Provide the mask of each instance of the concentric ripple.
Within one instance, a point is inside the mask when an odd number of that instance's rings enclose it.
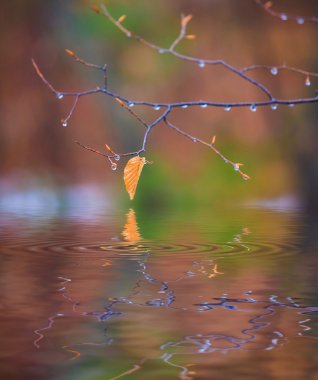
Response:
[[[146,254],[151,254],[167,256],[177,254],[183,254],[187,255],[196,254],[210,254],[216,258],[225,258],[249,256],[254,257],[258,256],[262,257],[273,256],[273,258],[280,258],[289,257],[298,251],[298,247],[288,242],[253,242],[243,243],[233,242],[212,244],[214,243],[191,243],[183,242],[177,243],[173,242],[147,241],[143,241],[136,243],[131,243],[123,241],[93,243],[66,241],[61,240],[57,241],[49,240],[35,242],[20,240],[19,244],[12,242],[6,245],[6,251],[25,251],[38,254],[45,254],[50,253],[58,255],[74,255],[94,257],[112,254],[120,256],[138,256]]]

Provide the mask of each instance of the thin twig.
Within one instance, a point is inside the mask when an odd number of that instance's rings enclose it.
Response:
[[[106,89],[107,87],[107,64],[105,64],[102,66],[97,65],[92,63],[90,63],[79,57],[72,51],[68,49],[65,49],[66,53],[73,58],[76,62],[80,63],[86,67],[96,69],[103,72],[104,80],[104,85]]]
[[[121,23],[114,19],[110,13],[105,5],[101,5],[100,9],[94,9],[95,13],[101,14],[109,20],[113,24],[123,33],[129,38],[133,38],[150,48],[155,50],[161,53],[167,53],[186,61],[193,62],[199,65],[199,67],[203,67],[206,65],[221,65],[235,74],[239,76],[252,84],[257,87],[267,95],[271,99],[273,99],[271,92],[264,86],[260,83],[244,74],[241,70],[237,69],[233,66],[220,59],[214,60],[202,59],[184,55],[179,53],[174,50],[174,47],[185,37],[186,33],[186,27],[187,23],[181,23],[181,28],[179,36],[172,44],[170,48],[166,49],[152,43],[151,43],[140,36],[132,32],[124,27]]]
[[[318,17],[314,16],[304,17],[306,16],[293,16],[288,14],[284,12],[279,12],[272,9],[273,5],[273,1],[254,0],[256,4],[257,4],[262,7],[265,12],[274,17],[278,18],[283,21],[291,20],[297,22],[297,24],[301,25],[305,23],[306,22],[318,22]]]
[[[214,143],[208,143],[205,141],[193,136],[177,127],[173,124],[165,117],[164,120],[167,126],[173,129],[180,134],[191,140],[193,142],[197,143],[197,142],[202,144],[213,150],[215,154],[216,154],[226,163],[231,164],[235,171],[236,171],[241,175],[244,180],[247,180],[251,178],[245,173],[240,170],[241,163],[236,163],[232,161],[227,158],[216,148]]]
[[[192,17],[191,15],[181,16],[181,25],[179,33],[168,49],[156,45],[137,35],[124,27],[122,23],[126,16],[122,16],[117,20],[112,16],[105,5],[101,5],[100,9],[94,6],[93,10],[97,13],[105,17],[123,33],[127,38],[133,38],[144,45],[160,53],[166,53],[185,61],[196,63],[201,69],[207,65],[221,65],[226,69],[250,83],[262,91],[268,98],[267,100],[257,101],[231,102],[201,101],[194,101],[167,103],[157,103],[146,101],[129,99],[108,89],[107,84],[107,65],[101,66],[91,63],[79,57],[70,50],[66,50],[67,54],[72,57],[75,61],[89,68],[96,69],[103,72],[104,78],[104,86],[84,91],[73,92],[57,91],[45,77],[34,60],[32,58],[32,64],[36,73],[42,81],[55,96],[58,100],[67,97],[74,97],[74,102],[66,118],[62,120],[62,125],[65,127],[72,116],[76,108],[80,97],[101,93],[115,99],[120,105],[139,121],[146,129],[143,138],[142,144],[139,150],[132,152],[117,154],[106,145],[106,147],[111,154],[105,154],[95,149],[75,141],[80,147],[102,156],[108,160],[111,164],[112,169],[116,170],[117,165],[113,160],[118,160],[122,157],[138,155],[145,152],[148,138],[152,129],[162,121],[169,127],[194,142],[198,142],[212,149],[225,163],[229,163],[244,179],[249,179],[248,175],[240,170],[241,163],[236,163],[226,158],[215,146],[215,138],[210,144],[204,141],[191,135],[172,124],[167,118],[171,111],[176,108],[184,109],[190,107],[222,107],[227,111],[235,107],[249,107],[254,113],[258,107],[271,106],[274,110],[279,105],[295,106],[299,104],[314,103],[318,103],[318,94],[312,97],[293,99],[276,99],[268,89],[263,84],[247,75],[247,72],[259,69],[269,70],[274,76],[281,70],[286,70],[304,75],[306,78],[305,85],[310,86],[310,77],[318,77],[318,73],[308,71],[284,65],[280,66],[253,65],[239,69],[229,64],[221,59],[210,60],[197,58],[179,53],[175,49],[184,38],[193,39],[195,35],[187,35],[187,27]],[[134,111],[131,108],[135,106],[142,106],[151,107],[157,111],[163,108],[163,112],[151,123],[147,122]],[[259,0],[255,0],[258,4],[263,6],[265,10],[272,12],[269,5]]]

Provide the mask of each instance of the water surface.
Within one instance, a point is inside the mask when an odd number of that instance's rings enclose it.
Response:
[[[124,378],[131,379],[318,379],[318,298],[317,294],[318,238],[316,224],[300,211],[235,206],[194,212],[178,211],[161,213],[141,212],[131,209],[124,212],[91,212],[84,208],[47,212],[42,208],[26,212],[3,210],[1,218],[1,349],[1,379],[105,380]]]

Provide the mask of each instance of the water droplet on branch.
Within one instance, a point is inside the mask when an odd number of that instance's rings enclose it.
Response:
[[[158,105],[156,105],[152,107],[154,108],[152,109],[156,110],[160,110],[162,108]]]
[[[117,162],[118,161],[120,160],[120,156],[119,155],[115,155],[114,158]]]
[[[64,95],[61,93],[57,93],[56,96],[58,100],[59,100],[63,99]]]
[[[200,104],[200,106],[201,108],[205,108],[209,106],[205,103],[204,103]]]
[[[305,82],[305,86],[309,87],[311,84],[310,78],[311,77],[307,76]]]
[[[288,15],[284,13],[283,12],[280,16],[280,19],[283,21],[287,21],[288,19]]]
[[[271,70],[271,74],[273,75],[277,75],[278,73],[278,68],[276,67],[272,67]]]
[[[133,102],[129,102],[128,105],[128,107],[132,108],[132,106],[133,108],[135,104]]]
[[[117,167],[117,164],[116,163],[112,163],[111,165],[111,169],[112,171],[116,171]]]
[[[299,25],[305,24],[303,23],[305,22],[304,18],[300,17],[299,16],[296,20]]]
[[[224,110],[228,112],[229,111],[230,111],[232,107],[228,105],[229,106],[225,106],[224,109]]]
[[[203,61],[199,61],[198,64],[199,68],[204,68],[205,66],[205,62]]]
[[[157,51],[161,54],[165,53],[165,49],[161,48]]]
[[[257,110],[257,108],[255,104],[253,104],[250,106],[250,109],[252,112],[256,112]]]
[[[62,125],[64,128],[68,126],[68,124],[66,120],[63,120],[62,123]]]
[[[188,106],[189,105],[185,104],[180,107],[184,109],[188,108]]]
[[[276,110],[278,108],[278,104],[275,103],[271,105],[271,109],[274,110]]]

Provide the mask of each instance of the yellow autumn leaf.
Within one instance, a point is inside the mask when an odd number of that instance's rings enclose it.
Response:
[[[127,163],[124,170],[124,180],[126,188],[131,200],[134,198],[136,190],[142,169],[146,162],[146,161],[145,157],[136,156],[136,157],[131,158]]]

